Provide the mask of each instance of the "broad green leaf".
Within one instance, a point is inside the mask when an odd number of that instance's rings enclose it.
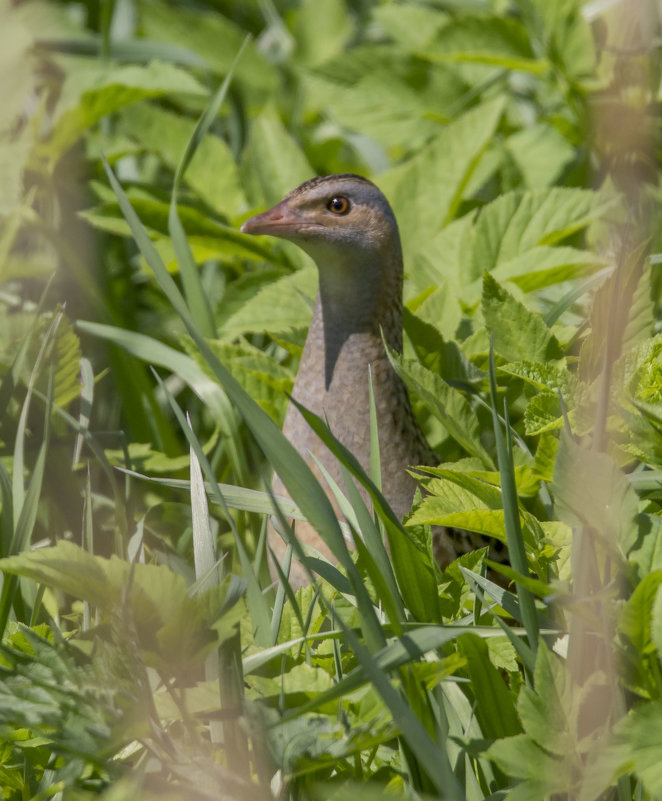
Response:
[[[636,565],[640,580],[644,578],[650,573],[662,570],[662,517],[656,515],[642,514],[637,517],[641,532],[641,536],[635,547],[628,554],[629,561]]]
[[[619,623],[619,628],[629,639],[638,654],[647,654],[662,643],[659,617],[660,607],[657,601],[662,580],[662,571],[658,570],[647,575],[637,586],[621,612]]]
[[[245,204],[245,200],[239,179],[239,175],[231,150],[224,140],[216,136],[209,134],[200,145],[187,170],[185,180],[211,208],[230,217],[236,216]],[[137,103],[123,111],[119,123],[119,129],[128,136],[136,140],[149,152],[157,153],[170,168],[175,170],[195,126],[195,122],[151,104]]]
[[[508,794],[509,801],[538,801],[557,789],[561,790],[566,788],[567,775],[562,769],[563,763],[540,747],[525,733],[497,740],[490,747],[486,753],[501,769],[508,776],[527,780],[524,785],[519,785]]]
[[[445,503],[436,498],[426,498],[411,516],[406,521],[407,525],[422,524],[448,527],[462,531],[469,531],[485,537],[492,537],[502,542],[505,542],[505,527],[503,510],[495,510],[475,509],[459,512],[445,512]]]
[[[542,245],[528,250],[511,259],[500,262],[491,272],[498,281],[510,280],[526,293],[531,292],[593,273],[605,264],[596,254],[569,247],[555,247]]]
[[[245,187],[250,199],[254,205],[268,207],[274,205],[299,184],[311,178],[315,174],[299,145],[275,114],[264,112],[252,121],[248,135],[248,142],[242,155],[241,172]]]
[[[446,224],[454,217],[467,182],[495,131],[504,109],[503,100],[499,98],[478,106],[447,125],[429,145],[403,164],[380,176],[379,184],[391,202],[397,218],[406,254],[418,252]]]
[[[574,393],[577,383],[574,376],[567,368],[565,361],[554,364],[547,362],[519,361],[498,367],[499,372],[519,377],[537,390],[552,392],[561,391],[565,401]]]
[[[234,343],[221,342],[217,340],[208,340],[209,345],[213,351],[254,400],[273,418],[282,423],[288,402],[287,394],[291,392],[294,382],[294,376],[290,371],[264,352],[246,342]],[[190,339],[186,337],[183,342],[185,348],[204,372],[213,380],[213,373]]]
[[[293,30],[296,46],[293,56],[296,60],[307,66],[314,66],[343,53],[345,43],[353,31],[353,21],[347,10],[345,0],[325,0],[324,4],[316,0],[303,0],[297,10]]]
[[[494,343],[496,352],[508,361],[542,361],[561,358],[562,354],[560,346],[541,316],[529,310],[502,287],[497,282],[487,271],[483,280],[483,290],[482,309],[487,327],[494,335]]]
[[[551,185],[575,156],[575,150],[568,140],[553,126],[546,122],[540,122],[518,131],[510,136],[506,142],[507,150],[523,175],[526,188],[535,189]]]
[[[524,416],[525,430],[528,435],[533,436],[562,429],[565,424],[561,403],[557,393],[542,392],[533,397],[527,405]],[[574,418],[572,410],[568,410],[569,421],[573,426]]]
[[[585,16],[582,4],[576,0],[559,0],[551,4],[543,0],[520,0],[518,6],[522,9],[529,30],[543,45],[549,59],[564,75],[572,83],[587,78],[594,69],[596,57],[594,38],[588,21]]]
[[[444,287],[439,287],[431,292],[425,293],[403,309],[403,323],[405,331],[423,365],[450,383],[472,384],[481,378],[482,374],[462,353],[458,345],[453,341],[446,341],[444,332],[455,329],[460,320],[460,310],[458,302],[453,298],[449,301],[449,295],[444,291]]]
[[[206,90],[190,73],[166,63],[153,62],[146,66],[120,66],[112,68],[103,67],[100,61],[92,61],[83,69],[72,70],[66,78],[58,106],[53,134],[43,146],[45,153],[53,158],[57,158],[77,140],[85,130],[106,116],[139,100],[177,94],[185,94],[203,98],[207,95]]]
[[[460,392],[452,387],[439,376],[415,361],[403,358],[389,350],[389,357],[396,370],[407,386],[422,399],[430,410],[444,425],[451,437],[469,453],[479,458],[488,469],[494,467],[491,458],[480,442],[480,430],[478,420],[469,403]]]
[[[373,13],[374,18],[393,40],[410,50],[421,50],[432,39],[439,29],[446,25],[448,20],[447,15],[439,10],[409,2],[403,2],[396,5],[391,4],[375,6]]]
[[[104,617],[115,614],[124,602],[129,604],[141,645],[150,661],[156,660],[156,664],[185,662],[200,657],[214,640],[210,627],[220,615],[226,586],[206,591],[204,603],[195,601],[189,597],[184,579],[165,566],[146,564],[131,564],[114,556],[108,559],[92,555],[71,543],[62,541],[54,547],[45,548],[0,560],[0,569],[6,572],[28,577],[80,599],[86,600],[104,612]],[[206,602],[213,597],[215,601],[210,606]]]
[[[457,104],[468,87],[452,70],[440,65],[426,65],[419,61],[413,61],[392,47],[388,49],[389,58],[378,58],[348,84],[342,73],[335,69],[339,59],[335,58],[306,78],[311,102],[324,108],[340,126],[379,142],[394,159],[415,152],[439,133],[441,125],[449,119],[442,111]],[[346,58],[357,51],[350,51]]]
[[[220,335],[228,338],[251,332],[268,332],[272,334],[283,334],[309,326],[312,316],[312,303],[317,287],[317,270],[313,267],[308,267],[278,279],[260,289],[223,323],[220,329]]]
[[[536,58],[524,26],[516,19],[494,16],[476,16],[464,15],[443,27],[422,53],[426,58],[443,61],[466,61],[498,66],[508,69],[526,71],[539,74],[545,71],[548,66],[545,61]]]
[[[143,9],[141,15],[141,27],[147,37],[160,43],[169,43],[185,48],[203,59],[207,67],[216,73],[225,76],[231,68],[235,55],[242,45],[246,32],[231,20],[207,7],[203,10],[189,7],[176,7],[158,3],[153,3]],[[277,73],[261,54],[255,43],[250,42],[236,69],[235,80],[245,88],[262,93],[274,90],[277,83]]]
[[[613,204],[612,200],[592,191],[570,188],[555,188],[550,190],[540,190],[522,193],[514,192],[503,195],[483,209],[476,222],[473,240],[468,242],[466,268],[471,276],[477,279],[486,271],[492,271],[501,263],[510,261],[535,247],[555,244],[584,228]]]
[[[489,659],[487,645],[484,640],[472,634],[467,634],[458,639],[458,651],[467,661],[467,668],[471,681],[471,688],[476,701],[476,713],[485,738],[498,739],[518,734],[522,730],[515,710],[514,699],[506,685],[502,676]]]
[[[580,374],[590,380],[597,376],[604,367],[605,352],[610,360],[610,365],[623,354],[643,343],[653,332],[654,306],[651,296],[651,266],[646,254],[646,242],[626,252],[621,252],[615,269],[611,271],[594,296],[590,316],[591,332],[583,342],[580,357]]]

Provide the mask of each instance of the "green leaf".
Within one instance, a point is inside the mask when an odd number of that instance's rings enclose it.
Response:
[[[482,310],[488,329],[493,332],[496,351],[508,361],[519,361],[523,360],[542,361],[561,358],[562,354],[559,343],[546,325],[541,316],[529,310],[505,290],[487,271],[483,280],[483,291]]]
[[[470,454],[478,457],[488,469],[494,467],[491,458],[480,442],[480,429],[478,420],[469,403],[460,392],[452,387],[439,376],[424,367],[416,361],[405,359],[389,349],[389,358],[396,371],[408,387],[422,399],[430,410],[444,425],[450,436]]]
[[[662,580],[662,571],[658,570],[647,575],[637,586],[622,611],[619,622],[619,628],[629,639],[638,654],[650,653],[654,648],[658,648],[662,642],[659,617],[660,607],[657,601]],[[656,621],[653,629],[653,621]]]
[[[546,122],[538,122],[511,135],[506,141],[506,146],[510,155],[523,175],[526,188],[535,189],[551,185],[558,177],[566,166],[575,158],[575,150],[568,140],[553,126]]]
[[[0,560],[0,569],[7,573],[25,576],[67,593],[75,598],[86,600],[103,612],[104,620],[115,614],[123,603],[127,603],[143,648],[149,660],[158,664],[169,663],[169,667],[201,657],[213,640],[210,628],[220,614],[227,585],[206,591],[207,599],[216,598],[215,604],[208,606],[198,603],[189,597],[185,580],[165,566],[138,563],[133,565],[114,556],[108,559],[92,555],[71,543],[62,541],[53,547],[40,549]]]
[[[548,66],[546,62],[536,58],[525,28],[519,21],[511,18],[492,16],[475,16],[465,15],[444,26],[429,45],[423,51],[422,55],[427,58],[440,61],[466,61],[498,66],[508,69],[526,71],[539,74],[545,71]]]
[[[231,217],[236,216],[245,204],[245,200],[239,177],[239,173],[230,148],[221,137],[208,134],[201,143],[186,173],[186,182],[213,210]],[[123,111],[119,121],[119,130],[137,141],[148,151],[157,154],[171,169],[175,170],[194,129],[196,123],[150,103],[136,103]]]
[[[46,154],[56,158],[71,146],[85,130],[106,116],[141,99],[158,97],[175,94],[185,94],[204,98],[208,94],[201,84],[186,71],[166,63],[154,62],[146,66],[123,66],[111,68],[103,67],[99,61],[92,61],[87,69],[80,68],[69,73],[62,90],[53,134],[43,147]]]
[[[326,0],[321,4],[315,0],[303,0],[297,11],[293,28],[296,44],[294,58],[307,66],[317,65],[341,53],[347,40],[353,33],[352,17],[348,13],[344,0]]]
[[[179,48],[185,48],[203,59],[206,67],[219,75],[225,76],[230,71],[235,55],[241,47],[247,32],[227,18],[207,7],[203,10],[184,7],[175,8],[164,4],[151,4],[141,11],[141,28],[147,38],[162,43],[171,43]],[[273,91],[277,83],[277,73],[262,55],[254,42],[250,42],[236,70],[236,81],[247,89],[261,93]]]
[[[609,456],[576,444],[569,435],[564,434],[561,439],[555,467],[553,486],[556,503],[561,519],[573,526],[586,526],[596,533],[607,547],[617,553],[633,544],[637,529],[635,519],[639,509],[639,502],[636,493],[616,462]]]
[[[500,120],[504,107],[502,97],[470,110],[444,128],[432,142],[409,160],[380,176],[379,185],[391,202],[399,224],[405,254],[412,254],[421,249],[426,242],[454,217],[468,180],[492,137]]]
[[[567,667],[550,651],[542,640],[537,651],[534,679],[535,690],[526,686],[522,687],[518,700],[517,709],[525,731],[538,746],[561,758],[576,752],[577,744],[572,734],[574,726],[571,714],[572,697]]]
[[[527,435],[534,436],[564,428],[565,423],[561,403],[557,393],[542,392],[532,398],[527,406],[524,416],[525,430]],[[571,424],[575,421],[571,410],[567,414]]]
[[[596,58],[594,37],[581,4],[575,0],[559,0],[551,5],[544,0],[527,0],[519,3],[532,36],[537,38],[543,45],[549,59],[571,83],[587,78],[594,70]]]
[[[252,293],[232,315],[222,323],[219,334],[224,337],[233,338],[240,334],[256,332],[266,332],[277,335],[308,327],[312,317],[312,305],[317,289],[318,275],[315,267],[311,266],[288,275],[279,277]]]
[[[547,362],[520,361],[507,364],[499,367],[498,372],[516,376],[539,391],[556,392],[560,390],[566,402],[571,394],[575,391],[577,382],[574,376],[568,369],[565,361],[555,364]]]
[[[291,190],[314,175],[314,171],[300,147],[275,114],[264,112],[255,118],[250,126],[247,144],[242,155],[241,172],[246,189],[253,204],[257,206],[272,206]]]
[[[287,395],[291,392],[294,382],[294,375],[272,357],[247,342],[231,343],[209,340],[208,344],[217,357],[227,366],[230,372],[240,383],[251,397],[274,419],[282,423],[288,403]],[[207,376],[213,379],[214,375],[206,362],[190,339],[186,336],[183,340],[183,345]]]
[[[467,243],[471,248],[465,264],[470,276],[477,278],[487,271],[493,271],[499,264],[509,261],[538,246],[554,245],[587,226],[591,221],[599,217],[613,204],[613,200],[591,191],[571,188],[555,188],[528,192],[512,192],[501,196],[483,209],[476,222],[473,240]]]
[[[512,696],[499,672],[490,661],[487,645],[483,639],[472,634],[467,634],[458,639],[458,651],[467,661],[467,669],[470,677],[472,691],[476,700],[476,713],[484,736],[489,739],[498,739],[518,734],[521,730]]]
[[[439,10],[408,2],[403,2],[396,5],[391,4],[376,6],[373,11],[373,17],[392,39],[411,50],[420,50],[431,40],[440,28],[447,24],[448,18],[446,14]]]

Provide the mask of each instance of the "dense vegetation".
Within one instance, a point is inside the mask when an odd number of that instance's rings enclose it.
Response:
[[[524,800],[662,799],[662,366],[658,128],[660,18],[653,2],[554,0],[222,0],[183,5],[158,0],[0,0],[0,283],[0,635],[0,794],[3,799],[344,799],[389,797]],[[315,173],[356,171],[377,181],[394,206],[405,248],[405,351],[392,356],[439,458],[403,527],[379,496],[377,473],[366,477],[315,420],[348,469],[347,521],[359,548],[350,553],[320,486],[279,432],[311,311],[317,271],[296,247],[237,233],[242,221]],[[292,496],[280,513],[311,520],[342,563],[295,596],[284,579],[272,588],[264,554],[271,465],[278,468]],[[431,556],[431,524],[474,530],[505,544],[510,566],[490,564],[484,549],[465,555],[441,573]],[[351,474],[370,491],[375,517],[352,490]]]

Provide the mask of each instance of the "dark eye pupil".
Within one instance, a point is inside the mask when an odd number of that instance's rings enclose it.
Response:
[[[342,197],[335,197],[328,203],[328,208],[333,211],[339,213],[345,212],[348,208],[349,204],[346,198]]]

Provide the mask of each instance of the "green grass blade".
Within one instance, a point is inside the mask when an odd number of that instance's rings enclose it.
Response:
[[[490,343],[489,376],[493,423],[502,490],[507,547],[512,567],[523,575],[528,575],[528,567],[519,516],[519,508],[512,455],[512,446],[507,411],[505,409],[505,440],[496,410],[497,406],[496,372],[493,342]],[[517,593],[530,647],[535,655],[539,634],[534,597],[527,588],[517,582]]]
[[[186,171],[198,147],[208,132],[223,103],[233,77],[236,66],[250,38],[246,36],[225,78],[206,109],[201,116],[188,142],[175,174],[169,212],[168,227],[179,268],[187,304],[203,335],[208,338],[214,337],[216,333],[214,316],[178,212],[177,203],[180,186]]]

